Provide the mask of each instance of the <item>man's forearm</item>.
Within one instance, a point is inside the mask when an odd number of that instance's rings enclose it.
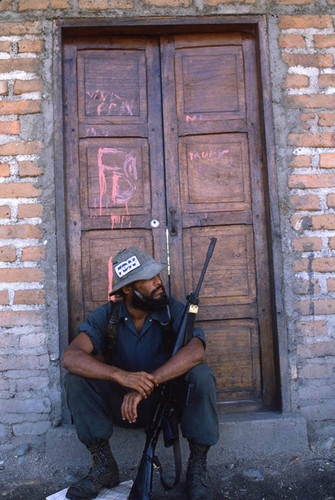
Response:
[[[191,368],[203,362],[205,357],[205,353],[202,341],[197,338],[192,338],[188,344],[180,349],[178,352],[163,365],[154,371],[153,374],[156,378],[159,384],[178,377],[188,372]]]
[[[80,349],[71,349],[64,353],[62,364],[63,368],[77,375],[88,378],[116,381],[116,375],[119,370],[118,368],[111,366],[95,358],[91,355]]]
[[[159,384],[155,376],[146,372],[128,372],[119,368],[109,365],[95,358],[90,354],[80,349],[74,348],[70,348],[64,354],[62,366],[74,374],[87,378],[107,380],[115,382],[125,387],[138,391],[143,398],[151,394],[154,389]]]

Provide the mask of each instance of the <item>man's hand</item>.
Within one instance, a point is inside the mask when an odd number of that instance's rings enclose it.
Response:
[[[146,372],[128,372],[123,370],[119,370],[115,376],[117,383],[125,387],[130,388],[138,392],[142,399],[148,397],[158,385],[158,382],[155,376]]]
[[[124,397],[123,402],[121,407],[121,411],[122,419],[126,420],[130,423],[135,423],[137,418],[137,407],[141,400],[143,399],[140,393],[134,390],[127,393]]]

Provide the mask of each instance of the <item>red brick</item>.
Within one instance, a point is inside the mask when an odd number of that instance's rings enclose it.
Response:
[[[313,113],[301,113],[301,116],[300,117],[302,122],[304,122],[314,119],[316,115]]]
[[[18,207],[18,217],[19,219],[41,217],[43,212],[43,208],[42,204],[36,204],[20,204]]]
[[[0,52],[5,52],[9,53],[10,51],[10,42],[6,41],[0,41]]]
[[[330,249],[333,250],[335,250],[335,237],[330,237],[332,238],[329,238],[328,244]]]
[[[325,28],[333,28],[332,15],[283,15],[280,19],[279,25],[278,25],[280,29],[299,29],[314,28],[318,29]]]
[[[301,336],[310,336],[310,337],[327,335],[327,322],[324,320],[313,320],[315,321],[307,322],[301,322],[297,324],[298,328],[300,328],[300,333],[298,330],[298,335]]]
[[[29,10],[38,10],[47,9],[48,7],[49,0],[20,0],[18,7],[19,12],[20,11]]]
[[[335,194],[333,193],[327,195],[327,203],[330,208],[335,208]]]
[[[20,122],[18,121],[3,121],[5,122],[0,122],[0,134],[11,135],[18,135],[20,132]]]
[[[0,73],[8,73],[14,71],[22,71],[30,73],[35,72],[39,69],[39,58],[19,58],[17,59],[12,59],[0,60]]]
[[[284,83],[284,88],[299,88],[308,87],[309,85],[309,80],[308,76],[303,75],[299,75],[293,74],[295,75],[288,75]]]
[[[0,114],[4,115],[21,114],[25,114],[40,113],[40,108],[41,100],[22,100],[20,101],[0,101]]]
[[[298,302],[298,308],[303,316],[307,315],[326,315],[335,313],[335,299],[319,299],[321,300],[309,301],[310,300]]]
[[[293,271],[296,272],[306,272],[308,269],[309,264],[309,260],[307,259],[298,259],[294,261],[293,266]]]
[[[291,4],[298,5],[307,5],[313,3],[314,3],[315,0],[278,0],[278,4],[287,5],[293,5]]]
[[[5,22],[0,22],[0,36],[24,35],[35,34],[39,33],[40,29],[40,21],[35,21],[17,22],[19,23],[3,21]]]
[[[22,197],[27,198],[36,197],[40,195],[41,193],[40,189],[35,187],[34,183],[30,182],[23,182],[19,183],[4,183],[0,184],[0,198],[15,198]]]
[[[302,358],[314,358],[327,356],[331,356],[335,355],[335,341],[328,342],[319,342],[306,345],[297,345],[297,354]]]
[[[134,0],[79,0],[79,8],[83,9],[92,10],[105,10],[111,8],[134,8]]]
[[[1,0],[0,5],[0,11],[8,11],[12,10],[12,0]]]
[[[321,293],[321,289],[317,279],[313,279],[311,280],[298,280],[298,281],[294,283],[293,290],[295,294],[302,295],[313,295]]]
[[[279,47],[284,48],[301,48],[305,47],[305,39],[302,35],[294,34],[281,34],[279,37]]]
[[[9,305],[9,300],[8,291],[6,290],[2,291],[0,291],[0,305]],[[0,339],[2,336],[1,334]]]
[[[290,197],[290,204],[297,210],[311,211],[320,209],[320,204],[319,197],[316,195],[307,194],[309,195],[294,195]]]
[[[335,278],[331,278],[327,279],[327,288],[328,292],[335,292]]]
[[[10,218],[11,214],[11,211],[9,206],[5,205],[1,205],[0,208],[0,218]]]
[[[7,163],[0,163],[0,176],[3,177],[9,177],[10,175],[10,165]]]
[[[318,257],[313,260],[312,265],[312,270],[316,272],[331,272],[335,271],[335,257]]]
[[[0,81],[0,95],[8,95],[8,85],[6,81]]]
[[[320,167],[323,168],[335,168],[335,153],[321,153],[320,156]]]
[[[320,251],[322,247],[322,242],[321,238],[304,237],[301,238],[297,238],[293,239],[292,243],[294,251],[307,252]]]
[[[19,304],[30,305],[41,305],[45,303],[44,294],[44,290],[36,289],[31,289],[27,290],[19,290],[15,292],[14,301],[15,305]]]
[[[20,40],[18,43],[18,49],[19,53],[29,53],[29,52],[33,53],[37,53],[41,52],[44,46],[44,42],[41,40]]]
[[[16,259],[17,258],[16,249],[14,246],[0,246],[0,261],[3,262],[14,262]]]
[[[308,95],[290,95],[286,97],[288,104],[292,107],[298,107],[298,108],[302,107],[310,109],[313,108],[331,108],[331,109],[335,108],[335,94],[312,94]]]
[[[282,56],[283,60],[291,67],[296,66],[310,67],[327,68],[331,68],[334,63],[333,56],[330,54],[318,55],[320,54],[297,54],[283,53]]]
[[[6,156],[17,155],[29,155],[39,153],[42,147],[42,143],[38,141],[25,142],[19,141],[14,141],[6,144],[0,145],[0,155]]]
[[[318,82],[321,87],[334,87],[335,85],[335,74],[323,74],[319,76]]]
[[[319,133],[315,133],[289,134],[289,141],[290,145],[302,147],[333,147],[335,143],[335,133],[327,132],[323,132]]]
[[[38,166],[36,161],[24,161],[22,162],[18,162],[19,164],[19,175],[22,177],[27,177],[40,176],[38,175],[44,174],[43,173],[42,169]]]
[[[335,126],[335,113],[319,113],[319,125],[323,127],[331,126]]]
[[[41,230],[40,230],[39,226],[27,224],[16,224],[14,225],[0,225],[0,238],[4,239],[19,238],[21,239],[30,238],[40,239],[42,236]]]
[[[0,269],[0,281],[5,283],[14,282],[42,282],[44,277],[43,271],[37,268],[7,268],[5,269]]]
[[[45,257],[45,247],[39,246],[35,246],[33,247],[27,247],[22,250],[22,261],[40,261],[44,259]]]
[[[34,92],[42,92],[43,88],[43,86],[41,80],[37,79],[32,79],[34,80],[16,80],[14,86],[14,94],[18,94]]]
[[[14,312],[10,311],[0,311],[0,326],[9,328],[18,326],[22,326],[26,325],[30,326],[34,325],[42,325],[42,317],[40,312],[36,311],[18,311]]]
[[[69,0],[50,0],[50,7],[56,9],[66,9],[71,7]]]
[[[311,165],[311,157],[307,155],[300,155],[293,157],[293,158],[290,165],[291,168],[302,167],[310,167]]]
[[[320,230],[324,229],[329,230],[335,230],[335,214],[326,214],[324,215],[310,215],[306,216],[298,215],[294,215],[292,218],[292,227],[298,230],[304,229],[309,230]]]
[[[335,34],[325,34],[321,35],[314,35],[314,43],[315,47],[320,48],[328,48],[335,47]]]
[[[318,188],[335,187],[335,174],[305,174],[297,175],[293,174],[289,176],[288,184],[290,188],[298,188],[302,189],[313,188]]]
[[[299,378],[316,379],[320,379],[324,378],[328,379],[333,373],[333,366],[331,365],[325,365],[323,362],[322,364],[318,364],[306,365],[299,370]]]
[[[307,258],[296,260],[294,264],[294,271],[297,272],[308,271],[309,268],[314,272],[327,273],[335,271],[335,257],[317,257],[312,260],[306,259]]]

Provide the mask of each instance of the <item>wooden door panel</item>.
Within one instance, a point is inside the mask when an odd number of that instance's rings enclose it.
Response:
[[[221,46],[216,36],[216,40],[211,47],[201,46],[189,48],[181,47],[176,50],[175,61],[177,118],[180,123],[189,125],[189,133],[194,132],[198,123],[222,121],[229,119],[243,119],[245,115],[245,99],[243,65],[241,47],[235,46]]]
[[[84,295],[85,311],[89,312],[109,300],[108,294],[112,288],[112,269],[111,262],[116,253],[124,248],[131,246],[138,246],[152,255],[154,251],[151,234],[147,230],[123,229],[121,230],[90,231],[83,234],[82,245],[82,260],[84,283]]]
[[[218,135],[200,135],[181,138],[179,148],[179,166],[182,212],[186,214],[200,213],[204,215],[204,224],[206,224],[206,213],[228,211],[242,211],[251,209],[250,177],[247,139],[245,134],[222,134]]]
[[[254,41],[250,35],[229,38],[230,34],[211,34],[207,39],[205,35],[178,35],[166,38],[162,48],[164,124],[167,179],[179,179],[180,190],[176,190],[173,182],[167,183],[167,199],[169,215],[172,293],[181,299],[197,284],[210,236],[217,237],[216,248],[208,269],[201,293],[198,318],[210,339],[209,362],[217,372],[220,402],[233,401],[237,404],[249,405],[250,409],[261,408],[264,399],[269,406],[274,399],[272,334],[270,321],[269,282],[267,247],[263,170],[261,155],[261,141]],[[261,386],[261,369],[271,383]],[[240,379],[236,371],[239,366],[241,371]],[[216,333],[211,332],[214,324]]]
[[[150,214],[151,210],[149,147],[147,139],[122,138],[96,139],[91,138],[80,142],[81,200],[82,212],[84,217],[108,217],[113,224],[113,218],[122,215],[132,216]],[[134,225],[136,217],[132,217],[129,225]]]
[[[70,295],[74,302],[71,308],[71,337],[75,335],[76,326],[86,314],[108,300],[108,292],[111,288],[111,258],[121,249],[131,245],[141,246],[156,257],[158,261],[167,262],[167,253],[165,241],[165,199],[161,108],[159,46],[157,39],[124,37],[98,37],[94,39],[84,37],[69,42],[64,51],[68,54],[65,62],[66,100],[73,112],[68,114],[67,129],[67,158],[76,160],[67,163],[68,209],[68,220],[71,263],[70,268]],[[72,200],[76,200],[76,210],[71,210]],[[151,226],[152,219],[160,221],[158,225]],[[162,278],[168,278],[163,271]]]
[[[252,228],[247,226],[225,226],[218,228],[198,228],[184,229],[183,234],[184,260],[184,281],[194,290],[199,279],[202,266],[205,258],[210,236],[215,236],[217,239],[216,248],[209,265],[201,290],[201,307],[199,311],[199,319],[206,319],[211,320],[221,313],[224,318],[224,311],[221,307],[227,305],[236,305],[235,317],[238,317],[241,304],[250,305],[249,317],[254,317],[255,313],[256,291],[254,260],[254,248]],[[245,316],[246,307],[242,312]]]
[[[253,320],[235,320],[233,321],[225,321],[206,323],[198,323],[206,329],[206,340],[207,344],[206,355],[206,360],[213,369],[217,379],[218,393],[218,401],[228,404],[234,402],[253,401],[259,408],[261,405],[261,384],[260,365],[259,334],[257,321]]]
[[[146,69],[145,51],[136,49],[128,50],[117,48],[101,50],[81,50],[78,57],[79,111],[79,122],[87,124],[111,123],[122,124],[145,123],[147,118],[147,106],[146,91],[147,85],[145,67]]]

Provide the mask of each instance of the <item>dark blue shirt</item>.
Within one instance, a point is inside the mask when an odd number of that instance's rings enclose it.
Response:
[[[145,320],[142,330],[138,333],[126,307],[124,301],[122,301],[119,312],[119,318],[118,335],[116,349],[113,353],[112,364],[127,371],[145,371],[150,373],[166,362],[169,357],[164,347],[163,338],[163,330],[160,324],[169,322],[169,316],[167,308],[149,312]],[[89,337],[93,346],[93,354],[104,353],[106,346],[106,336],[109,319],[111,314],[112,302],[108,302],[98,308],[88,315],[84,323],[80,324],[77,329],[78,333],[85,332]],[[168,302],[172,323],[173,332],[176,334],[183,315],[184,305],[172,297],[168,297]],[[193,329],[193,337],[200,337],[205,347],[205,342],[203,330],[198,327]]]

